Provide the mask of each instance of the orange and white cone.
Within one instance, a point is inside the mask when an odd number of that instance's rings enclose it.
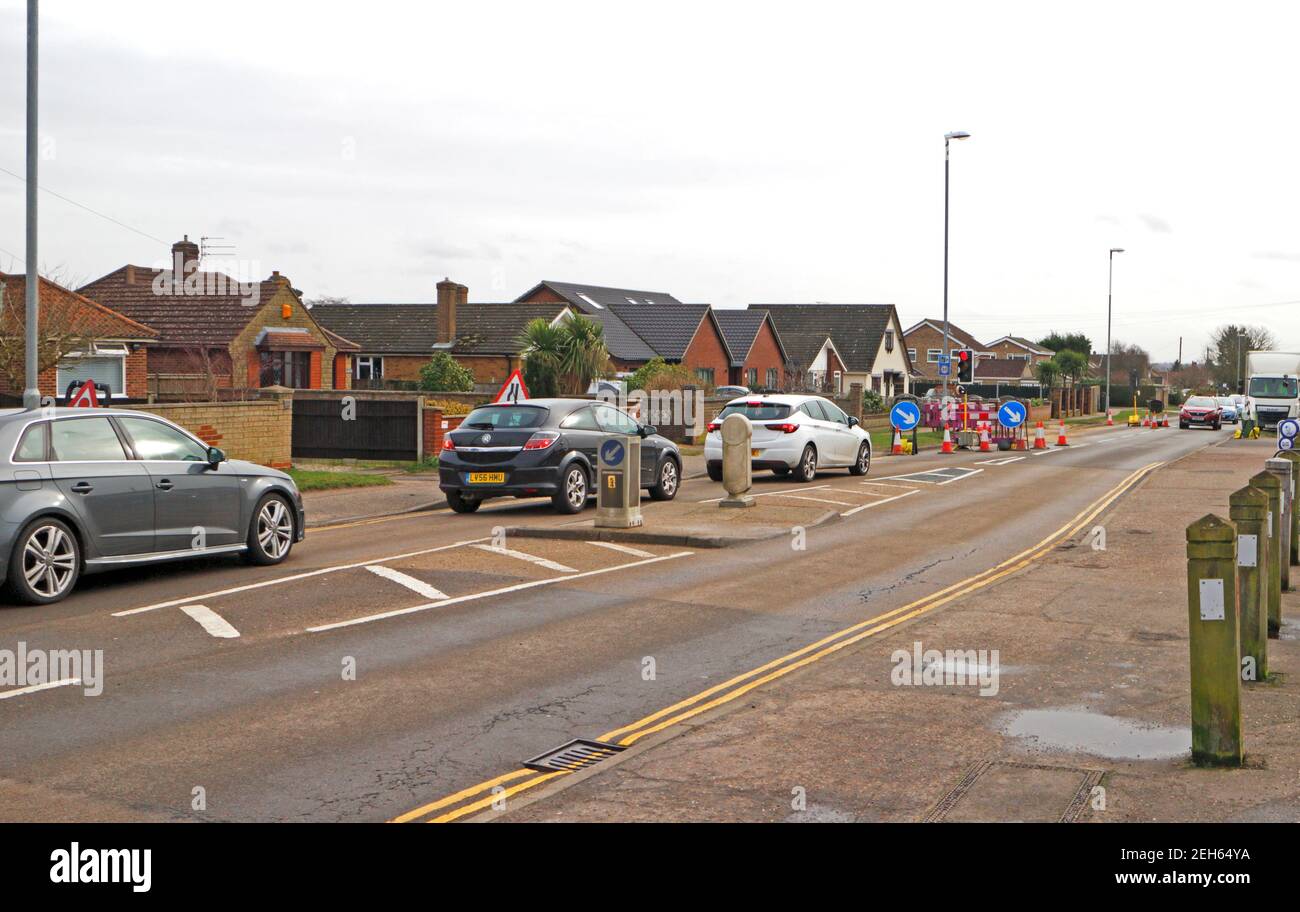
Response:
[[[1033,446],[1034,449],[1047,449],[1044,424],[1040,419],[1037,423],[1035,438]]]
[[[985,423],[980,426],[980,441],[979,448],[981,452],[991,452],[991,445],[988,427]]]
[[[1060,421],[1058,436],[1057,446],[1068,446],[1066,427],[1063,417]]]
[[[1111,410],[1108,407],[1107,411],[1106,426],[1114,426],[1114,424]]]
[[[945,427],[941,449],[941,453],[950,454],[955,452],[949,427]]]
[[[891,455],[903,455],[903,450],[901,434],[899,429],[895,427],[895,432],[893,440]]]

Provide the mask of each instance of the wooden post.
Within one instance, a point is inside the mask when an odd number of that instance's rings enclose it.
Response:
[[[1277,639],[1280,631],[1281,611],[1281,576],[1280,572],[1281,552],[1281,538],[1279,531],[1281,512],[1281,483],[1277,476],[1266,471],[1257,474],[1249,480],[1250,486],[1260,489],[1269,497],[1268,517],[1269,533],[1269,571],[1267,582],[1269,611],[1268,620],[1268,637]]]
[[[1293,548],[1292,535],[1294,505],[1293,500],[1294,492],[1292,475],[1293,465],[1290,460],[1275,458],[1265,460],[1265,469],[1278,478],[1280,485],[1280,499],[1281,503],[1280,520],[1280,552],[1281,558],[1279,562],[1281,591],[1291,590],[1290,557]]]
[[[1290,561],[1291,565],[1300,565],[1300,510],[1295,509],[1295,502],[1300,495],[1300,452],[1293,451],[1280,452],[1279,457],[1289,460],[1292,464],[1292,520]]]
[[[1236,568],[1236,531],[1230,523],[1209,513],[1188,527],[1186,531],[1192,728],[1192,756],[1194,764],[1211,766],[1240,766],[1243,754],[1240,709],[1239,638]]]
[[[1262,490],[1248,486],[1230,494],[1230,517],[1237,530],[1237,588],[1240,619],[1239,627],[1241,671],[1244,681],[1262,681],[1267,679],[1268,598],[1267,581],[1271,568],[1268,564],[1269,550],[1267,546],[1268,497]]]

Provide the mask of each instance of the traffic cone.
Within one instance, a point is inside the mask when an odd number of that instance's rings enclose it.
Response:
[[[1060,421],[1058,436],[1057,446],[1068,446],[1068,443],[1066,433],[1066,427],[1063,417]]]
[[[950,454],[955,452],[949,427],[945,427],[941,449],[941,453]]]
[[[981,452],[987,452],[991,451],[991,446],[988,427],[986,424],[982,424],[980,430],[980,443],[979,448]]]
[[[900,429],[896,428],[893,440],[892,451],[891,455],[903,455],[903,447]]]
[[[1107,408],[1106,426],[1114,426],[1114,424],[1111,410]]]
[[[1045,434],[1044,422],[1040,420],[1037,423],[1035,439],[1033,445],[1034,449],[1047,449]]]

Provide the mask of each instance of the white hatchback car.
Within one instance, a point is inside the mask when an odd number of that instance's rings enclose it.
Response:
[[[704,449],[708,474],[713,481],[722,480],[722,460],[721,421],[731,414],[743,414],[752,423],[751,464],[754,470],[771,470],[780,477],[794,473],[794,481],[811,482],[820,468],[847,468],[853,475],[867,475],[873,453],[869,436],[861,427],[857,418],[849,416],[825,398],[805,395],[750,395],[731,400],[708,426]]]

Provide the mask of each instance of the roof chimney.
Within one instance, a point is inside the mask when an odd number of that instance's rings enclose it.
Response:
[[[181,241],[172,245],[172,267],[175,280],[181,281],[193,271],[198,269],[200,251],[198,245],[188,240],[188,236],[186,234]]]
[[[467,287],[451,281],[448,277],[437,284],[436,344],[450,346],[456,339],[456,315],[457,307],[466,303],[468,291]]]

